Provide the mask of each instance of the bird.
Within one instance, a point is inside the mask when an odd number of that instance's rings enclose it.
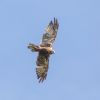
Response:
[[[45,30],[44,34],[43,34],[41,43],[38,45],[31,43],[29,43],[28,48],[31,49],[32,52],[38,52],[38,54],[36,62],[36,72],[37,78],[39,81],[39,83],[45,81],[43,80],[47,80],[46,79],[49,67],[49,61],[50,55],[55,54],[55,52],[53,48],[53,44],[56,38],[59,26],[59,24],[57,18],[54,18],[54,19],[50,21]]]

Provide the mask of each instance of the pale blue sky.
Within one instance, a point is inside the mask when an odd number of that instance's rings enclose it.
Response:
[[[0,100],[100,100],[100,0],[0,0]],[[53,17],[58,18],[60,25],[57,38],[54,44],[54,48],[56,52],[54,56],[53,54],[50,59],[50,66],[47,79],[43,84],[39,84],[36,78],[35,69],[35,63],[37,55],[36,53],[33,53],[29,50],[27,48],[28,43],[31,42],[39,44],[43,33],[45,28]]]

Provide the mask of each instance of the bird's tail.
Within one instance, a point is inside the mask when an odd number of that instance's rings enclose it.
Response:
[[[30,48],[32,52],[38,52],[40,50],[39,46],[38,46],[34,44],[31,44],[31,42],[28,46],[29,50]]]

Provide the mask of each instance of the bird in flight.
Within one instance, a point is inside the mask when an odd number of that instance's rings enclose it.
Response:
[[[31,43],[28,45],[28,48],[31,49],[32,52],[38,52],[38,58],[37,56],[36,66],[37,64],[36,69],[37,79],[39,79],[39,83],[44,81],[46,79],[49,65],[49,59],[50,55],[54,54],[56,52],[54,51],[52,46],[54,42],[57,35],[57,33],[59,25],[58,21],[55,17],[53,21],[51,20],[46,29],[45,30],[45,31],[42,37],[42,41],[41,41],[40,45],[36,45]]]

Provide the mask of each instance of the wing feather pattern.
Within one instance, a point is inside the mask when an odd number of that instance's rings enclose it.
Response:
[[[52,45],[55,40],[55,39],[57,35],[58,28],[59,26],[58,21],[55,17],[54,20],[55,21],[50,21],[50,22],[46,29],[44,35],[43,33],[42,41],[41,45],[43,46],[47,46],[48,44]]]
[[[48,53],[44,51],[40,51],[38,55],[36,65],[37,63],[36,71],[37,77],[39,80],[39,82],[43,82],[45,80],[47,76],[48,69],[49,65],[48,67],[49,63],[49,54]]]

